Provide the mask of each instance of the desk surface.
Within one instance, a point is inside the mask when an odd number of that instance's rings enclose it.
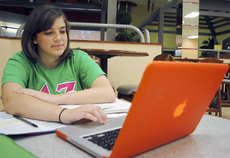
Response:
[[[80,49],[82,50],[86,52],[90,55],[93,55],[99,57],[97,58],[101,58],[101,67],[103,71],[107,74],[107,63],[108,58],[110,58],[116,56],[135,56],[133,57],[149,56],[149,54],[145,52],[130,51],[124,50],[119,50],[103,49]],[[78,49],[80,48],[72,48],[74,49]]]
[[[109,56],[148,56],[149,54],[145,52],[130,51],[124,50],[118,50],[102,49],[80,49],[86,52],[90,55],[100,56],[102,55],[111,57]]]
[[[175,59],[176,61],[180,61],[193,62],[198,62],[200,60],[198,59]]]
[[[230,120],[214,116],[204,115],[204,116],[195,131],[191,135],[149,151],[134,157],[139,158],[144,158],[157,157],[162,158],[171,157],[179,157],[184,158],[188,157],[204,158],[214,158],[218,157],[225,158],[229,158],[230,154],[229,146],[230,142]],[[49,133],[51,134],[47,134],[32,136],[11,136],[15,141],[15,142],[35,155],[41,158],[45,157],[54,158],[70,158],[74,157],[83,158],[89,158],[93,157],[80,149],[60,138],[54,133]]]
[[[170,158],[174,157],[181,158],[206,158],[214,158],[218,157],[225,158],[229,158],[230,156],[229,143],[230,145],[230,120],[214,116],[204,115],[201,121],[195,131],[191,135],[149,151],[134,157],[137,158],[150,158],[155,157],[164,158],[168,157]],[[47,134],[32,136],[11,136],[15,141],[15,142],[35,155],[41,158],[47,157],[52,158],[70,158],[74,157],[83,158],[89,158],[93,157],[80,149],[60,138],[54,133],[49,133],[51,134]]]

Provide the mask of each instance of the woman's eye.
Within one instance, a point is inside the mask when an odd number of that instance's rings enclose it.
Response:
[[[52,32],[45,32],[46,35],[48,35],[52,34]]]
[[[61,35],[62,34],[66,33],[66,31],[60,31]]]

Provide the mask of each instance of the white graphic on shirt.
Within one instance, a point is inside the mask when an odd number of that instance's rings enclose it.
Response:
[[[57,85],[56,91],[60,93],[61,90],[64,89],[65,89],[65,93],[71,92],[74,91],[75,85],[76,85],[76,81],[71,81],[73,82],[68,82],[62,83]]]

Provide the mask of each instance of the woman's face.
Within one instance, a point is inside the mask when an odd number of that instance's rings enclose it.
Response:
[[[40,59],[44,58],[53,58],[57,59],[62,55],[65,50],[67,46],[67,36],[65,23],[62,17],[60,17],[56,19],[52,27],[49,29],[45,31],[43,31],[37,34],[37,38],[34,41],[34,43],[38,45],[38,51]]]

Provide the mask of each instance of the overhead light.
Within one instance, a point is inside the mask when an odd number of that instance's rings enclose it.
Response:
[[[101,12],[101,9],[97,9],[83,8],[73,8],[59,7],[62,9],[70,10],[74,10],[87,11],[92,11]]]
[[[17,32],[18,28],[9,26],[5,26],[3,25],[1,26],[4,32],[15,33]]]
[[[4,29],[13,29],[17,30],[19,28],[15,27],[2,25],[0,26]]]
[[[189,18],[194,18],[198,16],[199,16],[199,12],[192,12],[184,17]]]
[[[197,36],[190,36],[186,38],[193,39],[197,39],[199,37]]]

